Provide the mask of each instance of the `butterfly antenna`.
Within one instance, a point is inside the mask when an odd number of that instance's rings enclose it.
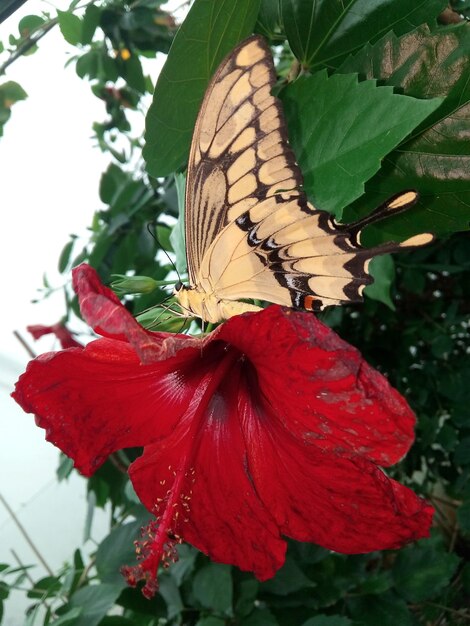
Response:
[[[166,250],[165,250],[157,236],[154,228],[152,227],[156,226],[156,222],[148,222],[147,225],[147,229],[150,235],[155,241],[159,247],[161,251],[165,254],[170,263],[178,277],[179,282],[182,282],[181,277],[175,264]]]

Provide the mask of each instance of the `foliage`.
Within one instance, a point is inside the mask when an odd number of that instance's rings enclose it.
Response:
[[[69,10],[23,18],[9,41],[3,70],[19,55],[34,52],[48,31],[55,26],[75,49],[76,72],[103,102],[106,120],[94,124],[95,141],[110,155],[110,165],[102,177],[99,194],[106,208],[96,214],[87,243],[73,237],[65,246],[58,266],[65,275],[80,261],[87,260],[107,283],[113,274],[133,273],[165,280],[172,269],[160,246],[181,256],[181,229],[170,232],[179,212],[173,173],[184,165],[196,112],[213,68],[229,49],[254,28],[275,43],[280,78],[278,89],[285,105],[292,143],[306,176],[306,189],[317,204],[349,219],[362,215],[394,193],[411,187],[420,191],[420,204],[412,211],[367,228],[366,243],[398,239],[426,230],[440,235],[439,241],[425,249],[376,262],[376,281],[363,305],[330,309],[322,316],[341,336],[359,348],[369,362],[384,372],[409,400],[418,417],[416,446],[391,474],[430,500],[437,510],[432,538],[398,551],[345,557],[312,545],[290,542],[286,564],[273,579],[262,583],[232,567],[215,564],[189,546],[179,546],[180,561],[161,574],[160,593],[150,602],[125,584],[116,570],[133,559],[132,542],[148,518],[121,469],[138,455],[140,450],[127,450],[106,463],[87,483],[98,507],[111,506],[113,528],[91,557],[71,548],[70,562],[52,577],[40,578],[29,568],[35,586],[26,582],[26,569],[0,565],[0,608],[12,589],[28,586],[31,603],[27,624],[75,625],[314,626],[462,625],[470,623],[470,340],[470,244],[467,230],[470,219],[469,115],[470,25],[455,12],[456,23],[442,24],[438,15],[448,4],[442,0],[414,3],[402,0],[347,1],[327,0],[263,0],[258,2],[196,0],[176,37],[147,118],[146,159],[149,177],[140,160],[142,140],[134,134],[127,112],[144,110],[145,98],[153,89],[141,63],[169,50],[175,31],[175,19],[155,0],[97,0],[81,7],[74,1]],[[8,120],[11,104],[27,94],[11,80],[0,85],[0,125]],[[166,295],[156,292],[126,298],[126,305],[134,315],[160,303]],[[464,17],[470,13],[470,3],[456,0],[450,4]],[[77,311],[75,299],[66,288],[68,319]],[[194,54],[207,59],[207,65],[189,62]],[[289,85],[299,71],[301,79]]]

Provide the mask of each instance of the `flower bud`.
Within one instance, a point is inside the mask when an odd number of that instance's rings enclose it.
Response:
[[[144,276],[136,276],[114,275],[115,279],[111,284],[111,287],[117,295],[136,294],[147,294],[152,292],[160,285],[157,281],[150,277]]]

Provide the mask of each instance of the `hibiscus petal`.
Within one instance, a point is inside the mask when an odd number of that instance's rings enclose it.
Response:
[[[231,371],[229,381],[222,384],[221,391],[213,395],[204,414],[204,426],[195,438],[190,436],[191,418],[183,423],[165,440],[164,445],[146,448],[145,454],[131,465],[130,475],[137,493],[149,510],[154,510],[154,506],[176,506],[172,501],[168,502],[179,473],[184,470],[187,475],[183,486],[179,486],[180,493],[177,502],[185,502],[178,519],[172,522],[171,534],[175,533],[211,557],[215,561],[233,564],[246,571],[253,571],[260,580],[269,579],[284,562],[286,545],[281,538],[277,525],[270,512],[258,498],[246,468],[247,459],[245,442],[238,418],[237,403],[237,369]]]
[[[73,269],[73,285],[79,300],[81,313],[89,324],[98,334],[130,343],[139,357],[142,363],[150,363],[166,359],[175,355],[177,351],[186,347],[200,350],[200,341],[184,335],[177,335],[160,332],[151,332],[144,329],[132,316],[119,300],[113,291],[102,284],[96,271],[85,263]]]
[[[62,348],[82,347],[82,344],[75,340],[72,334],[64,324],[60,323],[57,323],[51,326],[39,325],[31,325],[27,326],[27,330],[33,337],[36,340],[45,335],[54,334],[60,342]]]
[[[149,444],[166,435],[185,412],[204,373],[194,366],[186,351],[166,360],[143,366],[131,346],[121,341],[103,339],[92,342],[85,348],[45,354],[30,362],[25,373],[21,376],[12,395],[25,411],[36,414],[38,425],[46,429],[46,438],[74,460],[76,467],[86,475],[91,475],[106,459],[109,454],[119,449]],[[199,358],[198,350],[193,350],[195,358]]]
[[[312,315],[272,306],[262,312],[232,318],[221,327],[218,337],[234,345],[250,359],[254,366],[262,392],[276,414],[283,416],[284,425],[306,444],[315,444],[318,448],[344,454],[358,454],[385,466],[395,463],[407,452],[414,439],[415,417],[404,398],[390,386],[385,377],[368,365],[357,350],[342,340],[330,329]]]
[[[279,524],[282,533],[298,540],[311,541],[334,551],[350,554],[397,548],[410,541],[428,536],[433,514],[433,508],[407,488],[388,478],[375,464],[361,457],[348,458],[316,446],[303,444],[290,433],[262,400],[257,403],[246,393],[241,392],[239,404],[243,419],[243,427],[248,453],[247,469],[260,498]]]

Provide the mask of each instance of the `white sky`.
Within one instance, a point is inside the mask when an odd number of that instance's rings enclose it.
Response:
[[[60,286],[62,279],[56,269],[60,253],[70,233],[85,234],[94,212],[101,207],[98,194],[99,179],[111,159],[92,146],[92,123],[106,118],[104,103],[96,98],[75,72],[74,63],[64,69],[67,60],[77,50],[65,42],[57,27],[41,40],[37,52],[12,64],[0,81],[15,80],[28,92],[28,99],[14,105],[0,142],[0,203],[2,218],[0,233],[0,253],[2,308],[0,333],[0,491],[54,567],[58,566],[81,541],[85,511],[84,481],[77,477],[68,485],[57,485],[55,477],[59,451],[44,441],[44,433],[34,425],[34,417],[24,414],[9,397],[14,382],[24,369],[29,358],[11,332],[18,329],[38,353],[59,347],[49,337],[34,343],[25,332],[26,324],[54,324],[64,314],[63,297],[61,293],[38,304],[32,304],[45,271],[54,285]],[[10,549],[14,548],[27,563],[35,561],[0,502],[0,561],[14,563]],[[15,32],[20,18],[28,14],[40,14],[45,7],[54,14],[52,6],[38,0],[29,0],[24,7],[0,25],[0,41],[8,46],[8,35]],[[16,595],[7,612],[6,626],[20,623],[24,603]],[[147,67],[155,78],[161,62],[150,61]],[[56,0],[55,8],[66,9],[70,0]]]

